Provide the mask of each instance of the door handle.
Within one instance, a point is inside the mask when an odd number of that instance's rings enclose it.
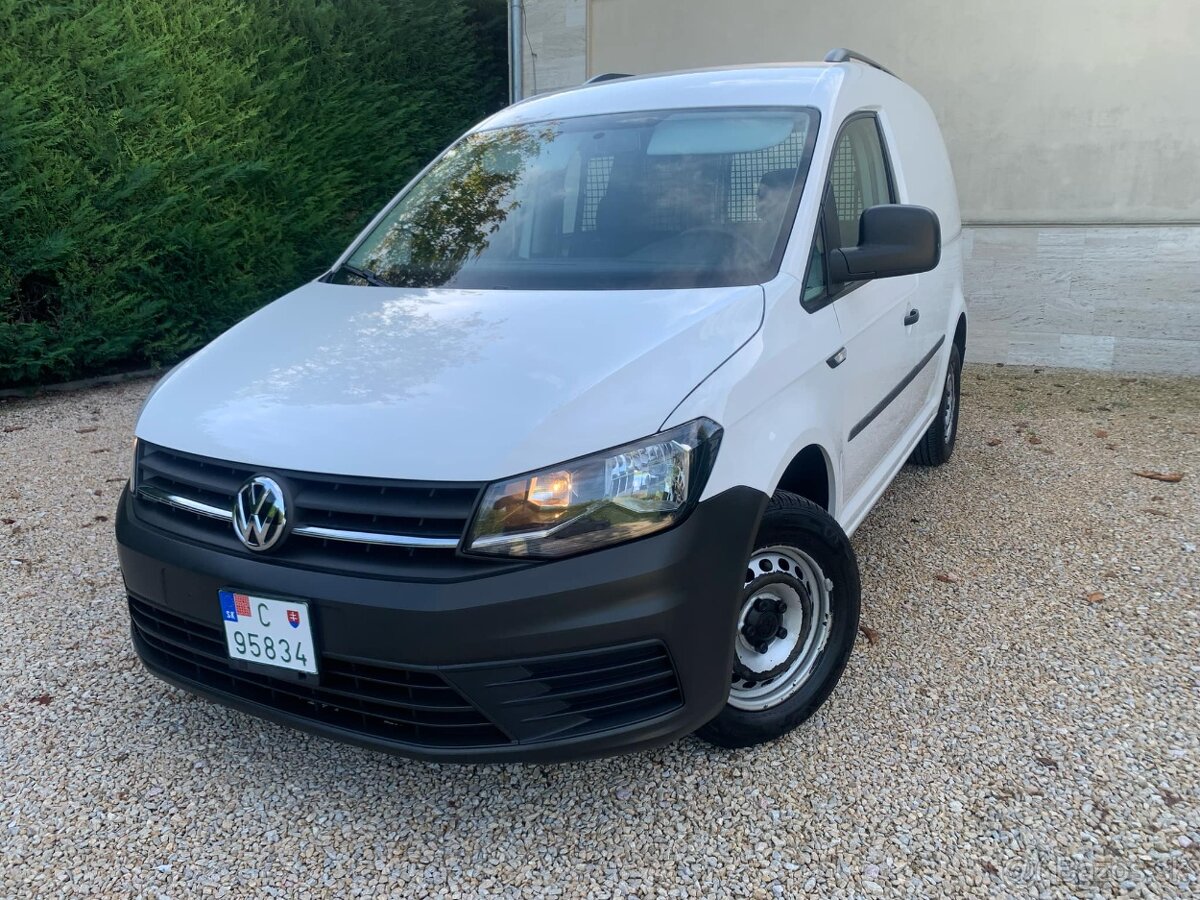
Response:
[[[919,309],[913,308],[904,317],[903,323],[906,327],[914,324],[919,320],[920,316]]]
[[[826,360],[827,364],[830,368],[837,368],[847,357],[846,349],[844,346]]]

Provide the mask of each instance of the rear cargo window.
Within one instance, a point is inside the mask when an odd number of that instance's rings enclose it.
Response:
[[[807,109],[753,108],[654,112],[575,118],[479,132],[466,136],[408,190],[352,254],[348,263],[381,284],[413,287],[607,289],[719,286],[758,283],[775,276],[811,161],[818,113]]]

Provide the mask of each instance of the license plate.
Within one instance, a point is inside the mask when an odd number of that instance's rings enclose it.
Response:
[[[219,594],[229,656],[237,660],[315,674],[317,670],[307,603],[292,601],[284,601],[222,590]]]

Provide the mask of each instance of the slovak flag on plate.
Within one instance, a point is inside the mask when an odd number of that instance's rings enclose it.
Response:
[[[250,601],[248,595],[221,591],[220,596],[223,620],[237,622],[239,618],[243,616],[248,618],[251,616]]]
[[[300,615],[298,610],[288,609],[286,613],[289,625],[293,628],[298,628],[300,623]]]

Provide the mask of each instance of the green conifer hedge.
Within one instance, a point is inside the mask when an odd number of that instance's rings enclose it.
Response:
[[[174,362],[260,305],[320,273],[385,200],[458,133],[503,101],[492,43],[503,42],[503,19],[479,10],[504,0],[0,0],[0,387]]]

